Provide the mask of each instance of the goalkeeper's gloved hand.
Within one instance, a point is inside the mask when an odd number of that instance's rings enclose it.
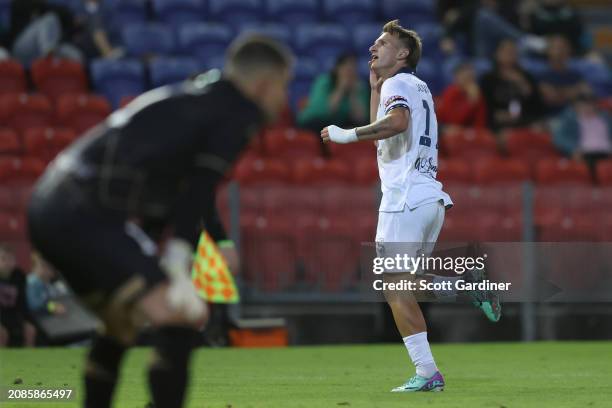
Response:
[[[358,140],[355,128],[351,129],[344,129],[334,125],[332,125],[327,127],[329,135],[329,139],[333,142],[341,144],[345,144],[355,142],[359,141]]]
[[[175,238],[168,241],[163,255],[160,260],[160,266],[169,278],[170,284],[167,295],[168,304],[173,309],[185,315],[187,319],[194,322],[204,317],[207,311],[206,305],[198,295],[191,279],[191,272],[193,249],[189,243],[180,239]]]

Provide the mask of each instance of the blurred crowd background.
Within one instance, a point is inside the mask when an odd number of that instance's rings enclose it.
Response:
[[[337,323],[330,323],[323,333],[306,335],[303,341],[373,339],[384,339],[384,314],[368,305],[350,305],[364,275],[372,272],[361,261],[362,243],[374,240],[379,194],[375,149],[370,143],[323,146],[317,132],[329,123],[349,128],[369,122],[368,48],[380,33],[383,23],[395,19],[421,35],[424,53],[415,74],[426,81],[434,95],[440,130],[439,177],[457,205],[448,212],[441,241],[571,241],[604,242],[612,240],[612,69],[612,6],[606,0],[524,0],[520,1],[464,0],[0,0],[0,270],[1,344],[33,344],[36,332],[27,321],[32,313],[61,316],[67,309],[57,300],[69,292],[31,249],[27,238],[24,211],[32,184],[58,152],[108,115],[149,89],[178,81],[206,69],[222,68],[224,51],[231,40],[242,33],[260,32],[285,42],[297,56],[285,113],[276,123],[260,133],[218,194],[220,216],[239,248],[242,268],[239,272],[247,314],[295,316],[303,320],[291,327],[308,327],[309,317],[324,325],[321,315],[351,315],[355,319],[374,319],[376,330],[365,333],[350,329],[340,334]],[[596,271],[591,276],[577,275],[570,279],[598,280]],[[548,270],[548,281],[568,274]],[[595,260],[607,269],[612,262],[604,256]],[[507,332],[518,325],[511,317]]]

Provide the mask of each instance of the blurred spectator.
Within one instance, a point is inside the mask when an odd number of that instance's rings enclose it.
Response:
[[[532,77],[518,65],[517,47],[512,40],[504,40],[498,46],[495,57],[493,70],[482,77],[481,88],[487,104],[487,121],[490,127],[495,131],[511,127],[524,126],[532,123],[541,116],[541,101],[536,84]]]
[[[549,39],[549,48],[547,53],[548,61],[548,68],[542,75],[539,86],[543,99],[549,113],[558,113],[570,103],[577,98],[580,93],[589,92],[590,89],[580,73],[574,70],[569,67],[569,60],[571,56],[571,50],[569,42],[562,36],[554,36]]]
[[[473,66],[469,63],[462,63],[457,66],[454,71],[454,83],[449,86],[443,93],[437,108],[437,116],[441,123],[453,126],[483,128],[487,126],[487,117],[486,104],[476,79],[476,74]]]
[[[26,290],[28,307],[31,313],[64,314],[66,311],[65,306],[61,303],[54,300],[58,295],[57,291],[52,282],[55,276],[53,269],[45,262],[37,252],[34,252],[32,256],[32,270],[27,279],[27,286]]]
[[[594,177],[595,171],[595,166],[598,160],[609,158],[612,154],[612,117],[598,107],[597,102],[593,94],[588,91],[579,95],[573,105],[568,108],[554,121],[552,126],[553,136],[553,141],[558,150],[567,156],[585,162]]]
[[[6,246],[0,244],[0,346],[34,346],[35,330],[33,326],[26,321],[27,312],[25,287],[26,285],[26,279],[24,273],[17,267],[15,257],[11,250]]]
[[[307,106],[299,114],[297,120],[298,126],[319,132],[325,126],[330,123],[336,123],[343,128],[350,128],[363,125],[368,122],[369,106],[369,89],[358,77],[357,62],[355,55],[345,53],[338,58],[331,72],[327,74],[323,74],[316,78],[311,89]]]
[[[581,53],[585,50],[584,37],[584,30],[582,22],[576,10],[564,0],[539,0],[529,16],[528,22],[530,32],[537,35],[542,36],[561,35],[570,43],[575,52]]]
[[[73,36],[75,28],[73,16],[69,9],[55,5],[47,4],[46,0],[11,0],[11,28],[8,38],[9,45],[15,58],[21,61],[24,65],[29,66],[35,59],[54,54],[60,57],[82,60],[82,53],[74,46],[65,42]]]
[[[84,6],[84,13],[82,17],[77,20],[80,27],[79,33],[75,35],[74,40],[77,46],[85,53],[86,57],[91,59],[99,57],[108,58],[121,58],[124,54],[123,49],[116,47],[111,43],[105,21],[102,4],[99,0],[83,0]]]
[[[517,12],[518,8],[516,2],[493,0],[440,0],[438,4],[439,14],[445,30],[440,46],[443,51],[448,54],[454,53],[457,49],[457,39],[463,39],[468,54],[484,58],[490,57],[501,40],[511,39],[518,43],[523,49],[540,52],[545,49],[546,43],[543,38],[525,33],[519,28],[519,16]]]

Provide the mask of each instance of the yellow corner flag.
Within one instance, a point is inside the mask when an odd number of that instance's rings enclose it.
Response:
[[[203,231],[200,238],[193,264],[192,275],[193,282],[199,295],[205,300],[212,303],[239,303],[239,294],[232,275],[223,256],[215,243],[207,232]]]

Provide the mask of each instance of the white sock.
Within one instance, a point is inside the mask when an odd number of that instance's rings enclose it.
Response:
[[[451,277],[443,276],[433,275],[432,283],[437,284],[435,283],[450,282],[450,289],[446,290],[434,290],[433,292],[435,297],[439,299],[441,298],[445,298],[447,299],[452,296],[456,296],[455,282],[462,278],[458,277]]]
[[[427,332],[422,332],[410,336],[404,337],[403,340],[412,361],[416,368],[416,373],[422,377],[429,378],[433,376],[438,370],[433,357],[427,338]]]

